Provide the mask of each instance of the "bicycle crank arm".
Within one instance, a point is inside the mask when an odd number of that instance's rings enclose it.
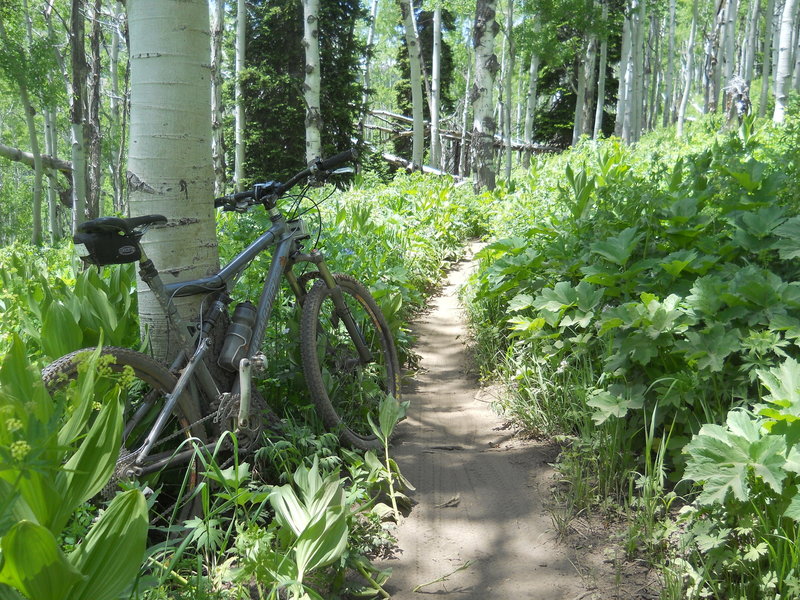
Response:
[[[239,410],[237,420],[237,428],[250,428],[250,413],[252,386],[252,364],[249,358],[242,358],[239,364],[239,373],[240,391]]]

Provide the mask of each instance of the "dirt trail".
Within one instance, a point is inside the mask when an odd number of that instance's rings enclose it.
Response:
[[[553,453],[548,447],[515,441],[490,406],[491,398],[481,389],[473,374],[467,372],[469,360],[466,344],[465,318],[457,298],[457,288],[468,275],[473,263],[462,260],[450,274],[444,289],[413,327],[418,337],[417,351],[421,356],[421,371],[405,390],[404,399],[412,401],[408,419],[399,426],[393,452],[402,472],[417,489],[411,495],[417,503],[397,529],[399,552],[380,566],[394,569],[386,588],[395,600],[421,599],[426,595],[463,599],[527,599],[546,600],[586,598],[586,589],[566,550],[557,545],[551,519],[543,505],[547,500]],[[448,575],[447,580],[423,586],[416,594],[412,589]]]

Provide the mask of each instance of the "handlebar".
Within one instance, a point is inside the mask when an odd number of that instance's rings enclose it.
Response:
[[[244,210],[253,203],[263,203],[267,205],[278,198],[302,180],[314,175],[321,174],[323,177],[340,165],[356,159],[358,155],[356,149],[352,148],[325,159],[317,159],[310,166],[294,175],[284,183],[273,181],[256,184],[252,189],[227,195],[214,200],[214,208],[222,207],[226,210]],[[245,200],[254,200],[254,202],[242,205]]]

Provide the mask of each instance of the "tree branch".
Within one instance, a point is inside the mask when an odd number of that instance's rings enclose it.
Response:
[[[19,149],[0,144],[0,157],[22,163],[32,168],[34,165],[34,159],[33,154]],[[59,171],[68,178],[72,175],[72,166],[70,162],[47,155],[42,155],[41,158],[43,166],[49,169]]]

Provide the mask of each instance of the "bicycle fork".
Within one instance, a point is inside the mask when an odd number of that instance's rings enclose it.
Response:
[[[295,257],[294,262],[310,262],[316,266],[323,281],[330,291],[337,315],[343,322],[356,347],[362,364],[368,364],[374,360],[361,331],[358,327],[349,308],[344,300],[344,296],[332,273],[324,261],[324,257],[321,251],[315,249],[309,254],[301,254]],[[306,291],[301,290],[296,278],[288,266],[287,277],[294,292],[298,298],[302,298]]]

